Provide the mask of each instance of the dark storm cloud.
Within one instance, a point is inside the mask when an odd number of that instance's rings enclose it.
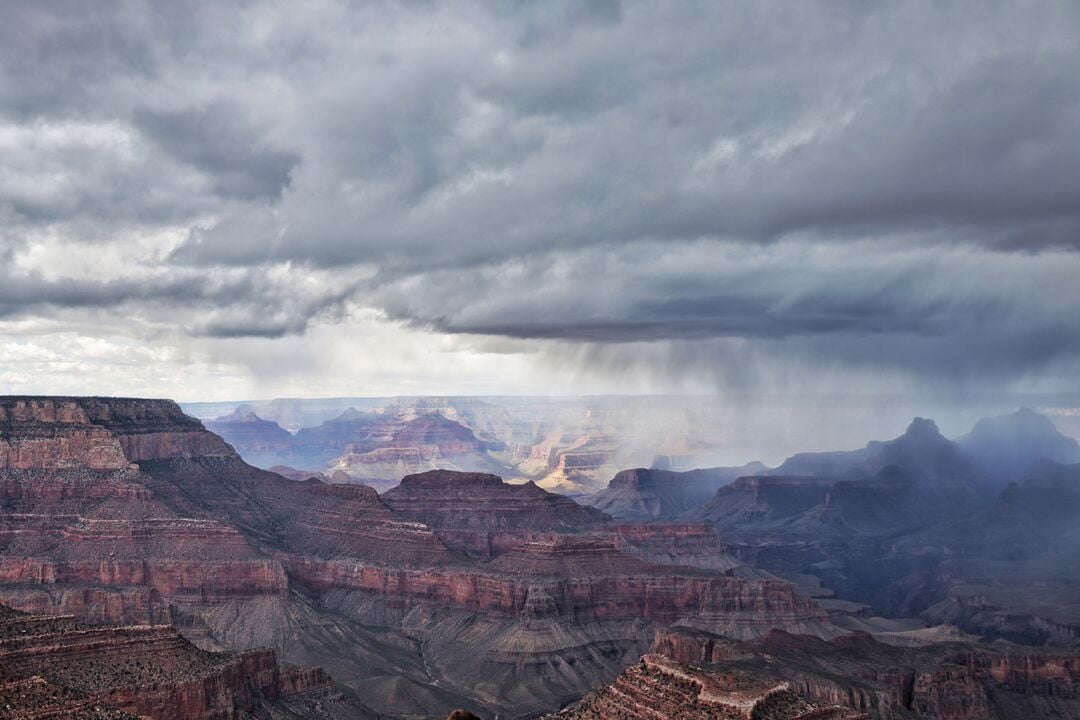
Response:
[[[932,245],[902,252],[883,251],[880,241],[839,244],[805,252],[801,243],[787,241],[765,251],[733,243],[696,242],[674,253],[663,243],[649,243],[615,251],[595,250],[559,253],[527,262],[511,262],[494,270],[427,273],[384,284],[375,291],[377,302],[396,318],[444,332],[601,344],[670,343],[673,358],[708,356],[677,348],[714,339],[754,343],[752,354],[909,370],[927,377],[937,375],[1004,378],[1017,372],[1075,360],[1080,349],[1080,327],[1067,319],[1080,302],[1076,256],[1071,253],[1008,255],[973,248],[938,248]]]
[[[147,138],[151,139],[175,159],[193,166],[215,178],[214,191],[220,196],[245,200],[278,197],[288,183],[290,172],[300,159],[294,154],[258,145],[255,132],[250,127],[236,127],[235,119],[242,109],[222,104],[173,112],[160,112],[144,109],[136,110],[133,117],[136,128]]]
[[[290,335],[364,306],[409,325],[449,333],[601,345],[743,340],[774,356],[902,367],[918,374],[967,371],[1003,377],[1076,358],[1079,298],[1069,283],[1080,263],[1080,6],[1072,2],[942,4],[614,2],[499,3],[337,2],[306,3],[33,3],[0,5],[0,218],[11,221],[0,237],[12,259],[57,233],[82,244],[165,227],[177,237],[129,282],[82,280],[65,288],[8,290],[0,305],[9,316],[63,308],[173,303],[185,331],[215,337]],[[218,278],[217,290],[198,285],[199,278]]]
[[[1080,214],[1080,89],[1075,80],[1079,19],[1076,5],[968,6],[969,12],[913,4],[875,12],[860,7],[784,10],[769,6],[630,5],[603,23],[584,23],[542,6],[518,7],[518,13],[481,18],[476,35],[413,47],[408,32],[374,64],[351,73],[309,79],[318,89],[304,110],[324,119],[310,149],[311,167],[273,210],[281,241],[267,242],[264,220],[227,218],[192,237],[175,257],[195,263],[295,260],[331,265],[370,261],[409,268],[482,263],[549,249],[662,238],[677,242],[708,236],[759,243],[810,230],[840,238],[909,230],[939,230],[937,242],[974,242],[1000,248],[1075,246]],[[425,18],[391,16],[393,30],[411,22],[424,40]]]
[[[306,295],[295,292],[265,272],[252,272],[242,275],[208,276],[204,273],[186,273],[170,276],[96,281],[46,278],[37,273],[0,276],[0,319],[33,316],[61,309],[94,310],[122,310],[126,308],[139,308],[151,318],[172,315],[176,308],[183,308],[185,318],[193,315],[198,319],[183,328],[191,335],[217,338],[274,337],[302,333],[316,317],[334,315],[344,300],[356,290],[354,284]]]

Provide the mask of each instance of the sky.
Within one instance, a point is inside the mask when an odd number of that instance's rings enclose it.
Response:
[[[0,392],[144,395],[200,400],[302,396],[428,394],[735,393],[784,398],[837,394],[896,395],[958,403],[986,393],[1078,391],[1080,347],[1080,2],[1058,2],[585,2],[187,2],[0,0]]]

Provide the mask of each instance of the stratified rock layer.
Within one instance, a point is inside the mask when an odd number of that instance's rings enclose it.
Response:
[[[348,692],[381,709],[403,716],[426,717],[457,705],[500,714],[534,713],[557,707],[612,678],[644,651],[656,628],[678,623],[743,637],[756,637],[775,627],[830,636],[836,631],[820,607],[794,594],[788,583],[751,581],[732,576],[714,530],[688,524],[667,529],[610,525],[603,514],[530,485],[512,486],[491,475],[439,473],[411,478],[383,500],[371,487],[293,481],[247,465],[223,442],[169,402],[67,398],[0,398],[5,467],[0,470],[0,598],[25,610],[74,613],[80,620],[121,624],[171,622],[206,649],[273,647],[289,662],[324,666]]]
[[[272,650],[258,650],[240,653],[207,653],[196,648],[170,626],[80,627],[71,616],[22,615],[0,607],[0,716],[14,718],[148,717],[157,720],[227,720],[241,717],[273,719],[300,711],[307,717],[360,717],[361,709],[340,700],[326,674],[317,669],[304,669],[279,665]]]
[[[589,697],[565,716],[572,718],[693,718],[707,708],[723,717],[767,718],[832,717],[868,717],[883,720],[934,718],[938,720],[1035,720],[1076,716],[1080,709],[1080,658],[1075,653],[1029,648],[1000,648],[958,643],[905,647],[886,646],[865,635],[840,637],[830,642],[776,631],[756,641],[742,642],[682,627],[658,631],[651,653],[610,686]],[[836,714],[807,714],[805,704]],[[774,701],[778,695],[786,698],[785,704]]]

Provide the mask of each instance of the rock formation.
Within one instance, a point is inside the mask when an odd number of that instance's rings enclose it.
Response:
[[[981,480],[997,487],[1025,480],[1046,461],[1064,464],[1080,463],[1080,444],[1075,439],[1061,434],[1048,418],[1024,407],[1012,414],[980,420],[969,433],[957,439],[957,443],[964,454],[976,467]]]
[[[712,720],[716,718],[743,720],[770,718],[777,720],[868,720],[869,715],[832,703],[815,702],[800,692],[796,686],[781,679],[714,672],[679,665],[662,656],[649,654],[645,656],[610,685],[588,696],[575,708],[558,716],[567,720],[607,720],[614,717],[623,720]]]
[[[610,525],[603,514],[530,485],[513,486],[493,477],[436,473],[410,479],[383,501],[371,487],[291,480],[244,464],[231,447],[169,402],[67,398],[3,398],[0,437],[5,466],[0,472],[0,598],[25,610],[74,613],[81,621],[127,624],[170,622],[203,648],[238,650],[269,646],[291,663],[323,666],[348,694],[393,714],[424,718],[458,705],[488,714],[534,713],[560,706],[613,677],[642,653],[655,629],[680,623],[749,639],[777,627],[829,636],[837,632],[822,609],[783,582],[750,580],[734,576],[714,530],[690,525],[661,529]],[[425,441],[447,423],[422,416],[414,438]],[[461,440],[453,428],[435,443]]]
[[[605,489],[583,499],[586,503],[603,511],[620,520],[646,520],[671,519],[693,511],[712,499],[719,488],[737,479],[765,469],[759,462],[736,468],[716,468],[678,472],[664,470],[640,468],[622,471],[615,475]]]
[[[503,443],[479,440],[469,428],[437,414],[426,414],[399,424],[395,418],[382,418],[389,426],[379,433],[373,433],[367,440],[347,443],[344,454],[327,464],[328,472],[341,471],[358,480],[382,489],[394,486],[401,477],[429,470],[445,469],[469,471],[474,470],[504,470],[505,466],[493,458],[488,452],[504,449]]]
[[[501,535],[503,545],[512,544],[527,531],[579,531],[597,527],[610,519],[599,511],[579,505],[569,498],[543,490],[531,482],[523,484],[507,484],[497,475],[439,470],[404,477],[399,485],[382,494],[382,500],[400,514],[431,527],[450,545],[484,556],[493,554],[491,543],[499,547]]]
[[[902,648],[878,643],[865,634],[826,640],[777,632],[751,642],[740,642],[695,630],[675,628],[658,632],[650,653],[616,680],[558,717],[579,720],[616,717],[656,720],[703,717],[760,718],[872,718],[879,720],[934,718],[940,720],[1028,720],[1075,716],[1080,710],[1080,670],[1075,653],[1019,648],[996,649],[972,644],[939,644]]]
[[[767,526],[784,522],[825,502],[834,481],[807,476],[777,476],[743,477],[718,490],[713,498],[699,508],[689,511],[686,516],[711,523],[724,532],[736,536],[745,531],[755,531]]]
[[[712,500],[685,517],[713,524],[731,553],[741,562],[801,582],[811,575],[824,586],[817,592],[830,608],[847,611],[860,602],[870,614],[920,617],[928,623],[955,623],[964,632],[1023,643],[1080,644],[1079,604],[1071,588],[1080,586],[1076,558],[1080,551],[1080,537],[1075,518],[1080,509],[1080,466],[1056,463],[1042,454],[1070,458],[1075,442],[1059,434],[1048,420],[1027,410],[982,422],[958,443],[944,439],[931,421],[916,418],[903,436],[887,442],[873,442],[857,452],[797,454],[767,475],[740,479],[720,489]],[[784,476],[785,470],[813,474]]]
[[[212,720],[231,718],[357,718],[370,716],[359,706],[341,697],[326,674],[317,668],[305,669],[278,664],[273,650],[255,650],[237,653],[207,653],[196,648],[170,626],[81,626],[70,616],[20,614],[0,606],[0,716],[14,718],[122,718],[145,717],[155,720]]]

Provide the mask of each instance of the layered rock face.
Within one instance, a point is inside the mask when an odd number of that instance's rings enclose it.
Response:
[[[944,644],[902,648],[879,643],[864,635],[841,637],[830,642],[779,632],[751,642],[740,642],[695,630],[675,628],[658,632],[651,653],[611,685],[582,701],[579,706],[561,716],[576,718],[624,717],[631,718],[735,717],[756,718],[864,717],[884,720],[920,718],[951,720],[1037,719],[1074,716],[1080,708],[1080,671],[1075,654],[1027,648],[997,649],[971,644]],[[715,715],[697,715],[710,709]]]
[[[826,635],[837,632],[821,608],[795,595],[788,583],[748,581],[711,572],[654,566],[620,551],[613,536],[559,534],[525,543],[487,563],[472,567],[405,570],[341,561],[305,562],[289,569],[289,575],[339,613],[366,625],[397,626],[421,644],[424,664],[441,689],[469,697],[490,713],[526,715],[561,706],[614,676],[642,653],[654,628],[681,622],[738,637],[756,637],[777,626]]]
[[[412,479],[384,501],[371,487],[293,481],[246,465],[227,445],[168,403],[79,399],[0,402],[34,419],[33,437],[68,437],[73,429],[122,454],[100,467],[98,445],[61,445],[63,464],[43,460],[38,467],[0,469],[0,596],[34,611],[67,609],[92,622],[171,622],[205,648],[273,647],[289,662],[324,665],[350,694],[397,715],[425,718],[457,705],[499,714],[539,712],[565,703],[613,677],[643,651],[655,628],[680,623],[754,638],[775,626],[830,636],[835,630],[819,607],[795,595],[787,583],[750,581],[717,572],[718,540],[689,525],[669,531],[610,527],[602,514],[531,486],[509,486],[495,477],[434,475]],[[18,419],[2,438],[9,448],[25,446]],[[473,539],[454,545],[453,529]],[[472,552],[477,537],[488,549]]]
[[[404,475],[442,468],[461,470],[503,470],[507,467],[489,453],[506,449],[504,444],[496,440],[480,439],[469,428],[438,413],[420,414],[365,413],[350,409],[340,416],[317,427],[303,429],[292,438],[288,447],[274,456],[274,464],[286,464],[300,468],[319,469],[330,475],[343,474],[355,482],[361,482],[383,489],[391,488]]]
[[[0,469],[57,469],[75,466],[98,470],[122,470],[130,465],[117,437],[106,429],[91,423],[85,409],[72,401],[25,399],[19,398],[10,400],[0,405]]]
[[[607,521],[608,517],[599,511],[579,505],[569,498],[543,490],[533,483],[514,485],[506,483],[496,475],[477,473],[462,473],[442,470],[406,476],[398,486],[382,494],[382,500],[397,512],[432,528],[449,544],[482,557],[494,555],[502,548],[513,545],[524,533],[540,531],[578,531],[598,527]]]
[[[679,565],[726,572],[740,564],[726,552],[715,529],[709,524],[612,524],[604,513],[561,495],[545,491],[532,483],[510,484],[495,475],[444,471],[433,471],[404,478],[400,485],[382,494],[383,501],[400,514],[427,525],[448,545],[479,559],[492,559],[515,550],[526,543],[570,546],[571,540],[559,534],[584,534],[611,552],[633,557],[653,565]]]
[[[167,619],[171,603],[215,604],[264,595],[283,596],[288,585],[281,564],[255,548],[236,528],[200,511],[180,513],[151,489],[152,482],[137,466],[153,457],[169,462],[216,461],[235,456],[225,443],[182,414],[170,401],[152,401],[57,398],[39,399],[5,398],[0,401],[0,412],[6,418],[0,440],[25,460],[27,443],[37,448],[32,468],[24,461],[0,470],[0,596],[21,607],[76,612],[83,620],[146,623]],[[72,439],[96,437],[91,445]]]
[[[246,648],[268,645],[305,664],[329,661],[355,683],[358,667],[373,668],[389,677],[399,672],[398,659],[387,660],[377,641],[356,637],[356,630],[326,618],[295,587],[284,571],[292,552],[311,559],[341,557],[405,567],[429,562],[445,564],[453,559],[449,550],[428,528],[393,514],[370,488],[293,482],[244,464],[225,443],[189,418],[176,416],[172,402],[143,401],[150,409],[126,400],[109,409],[99,399],[42,399],[37,406],[59,403],[83,411],[70,413],[97,435],[110,438],[124,453],[123,470],[93,470],[95,454],[64,455],[64,468],[0,469],[0,598],[16,607],[37,612],[71,612],[83,621],[98,623],[175,623],[193,640],[208,648]],[[21,443],[21,425],[15,422],[4,436],[9,445]],[[338,649],[336,635],[354,633],[346,651]],[[59,422],[48,432],[64,438],[72,429]],[[22,399],[4,400],[0,406],[24,407]]]
[[[678,524],[622,524],[609,527],[608,531],[614,535],[620,551],[656,565],[679,565],[721,571],[729,571],[741,566],[739,562],[728,553],[715,528],[707,523],[682,523]]]
[[[240,717],[269,719],[281,717],[339,718],[364,716],[361,708],[339,697],[326,674],[318,670],[279,665],[272,650],[260,650],[241,653],[209,653],[198,650],[170,626],[86,627],[78,625],[71,616],[24,615],[0,607],[0,708],[6,718],[115,718],[144,717],[159,720],[227,720]]]
[[[617,438],[605,436],[588,435],[581,438],[569,448],[551,450],[548,462],[555,467],[537,483],[543,488],[570,495],[586,495],[602,488],[605,481],[618,471],[615,455],[620,443]]]
[[[327,465],[329,472],[340,471],[359,481],[384,489],[394,486],[401,477],[430,470],[445,469],[468,471],[473,470],[502,470],[506,467],[492,457],[488,452],[504,449],[503,443],[479,440],[469,428],[437,414],[426,414],[403,423],[392,417],[380,417],[380,422],[385,422],[385,428],[365,441],[346,443],[344,454]]]
[[[712,672],[680,665],[660,655],[649,654],[618,677],[615,682],[584,699],[578,706],[557,716],[569,720],[607,720],[614,717],[623,720],[712,720],[718,718],[737,720],[755,720],[762,718],[781,720],[869,720],[869,715],[835,704],[811,700],[790,683],[774,678],[757,678],[727,673]]]

